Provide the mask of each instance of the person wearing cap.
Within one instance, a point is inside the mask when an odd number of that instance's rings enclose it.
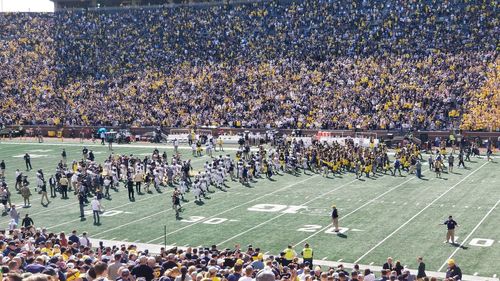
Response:
[[[32,195],[30,190],[28,186],[28,185],[23,183],[23,184],[20,190],[22,196],[24,201],[24,207],[27,207],[31,205],[29,199],[31,195]]]
[[[134,280],[131,274],[130,273],[129,269],[125,268],[122,268],[119,273],[118,277],[116,279],[112,279],[112,280],[123,281],[132,281]]]
[[[448,268],[446,272],[446,278],[450,278],[454,280],[462,280],[462,273],[460,268],[456,265],[454,260],[453,259],[449,259],[448,262]]]
[[[263,259],[263,255],[264,254],[255,252],[252,257],[253,259],[253,263],[252,261],[251,265],[255,270],[259,270],[264,269],[265,263],[264,265]]]
[[[255,281],[274,281],[275,279],[275,275],[271,270],[265,269],[260,271],[259,271],[256,276]]]
[[[337,209],[335,204],[333,205],[332,206],[332,214],[331,212],[332,221],[335,232],[339,232],[339,226],[338,221],[339,217]]]
[[[313,267],[313,251],[309,244],[307,243],[305,243],[304,248],[301,253],[304,263],[307,263],[309,268],[312,269]]]
[[[69,182],[65,173],[62,173],[61,177],[59,181],[59,184],[61,188],[61,193],[62,197],[60,198],[64,199],[68,199],[67,190],[68,192],[68,186]]]
[[[285,255],[284,254],[283,266],[288,266],[297,255],[295,251],[294,252],[293,247],[292,245],[288,245],[288,247],[284,250],[283,251]]]
[[[455,244],[455,228],[460,226],[458,224],[455,220],[453,220],[451,214],[448,219],[443,224],[447,226],[447,230],[446,239],[445,243],[449,243],[450,239],[451,240],[451,244]]]
[[[26,171],[28,171],[32,170],[31,159],[30,155],[27,152],[23,157],[25,161],[26,167]]]

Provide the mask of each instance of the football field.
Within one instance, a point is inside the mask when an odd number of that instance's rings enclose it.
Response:
[[[102,199],[105,209],[99,226],[93,225],[91,213],[84,222],[80,220],[77,198],[68,199],[52,198],[47,208],[40,205],[40,195],[33,192],[31,207],[20,209],[21,216],[29,212],[36,225],[55,232],[87,231],[91,238],[142,243],[197,247],[215,244],[222,248],[231,248],[238,244],[259,247],[270,255],[276,255],[291,243],[299,254],[304,243],[308,242],[314,250],[314,260],[335,263],[381,266],[389,255],[412,269],[417,268],[416,256],[423,256],[428,272],[445,272],[448,258],[453,258],[470,280],[495,280],[500,273],[500,196],[499,163],[489,162],[483,157],[466,162],[467,169],[455,169],[455,173],[444,173],[440,180],[424,165],[424,180],[404,172],[402,177],[383,175],[357,180],[351,172],[326,178],[317,174],[275,175],[272,181],[262,178],[246,186],[229,180],[227,192],[212,187],[209,196],[203,203],[195,203],[192,193],[186,196],[180,219],[176,219],[171,206],[172,187],[167,187],[160,193],[136,195],[136,202],[130,202],[122,184],[117,192],[112,191],[111,200]],[[19,140],[0,142],[0,160],[5,160],[7,165],[6,178],[12,193],[12,203],[22,207],[22,197],[14,191],[14,176],[16,167],[27,174],[33,191],[36,170],[42,168],[47,178],[54,172],[63,147],[68,152],[68,161],[81,158],[82,144],[71,142],[25,143]],[[128,145],[115,145],[114,153],[141,156],[150,155],[155,147],[171,156],[173,150],[170,145],[132,144]],[[442,224],[450,214],[460,225],[456,231],[458,245],[444,244],[446,227]],[[86,142],[87,147],[94,151],[97,162],[102,163],[110,153],[107,147]],[[333,232],[330,215],[332,203],[339,208],[341,233]],[[191,149],[182,149],[183,159],[191,158],[195,170],[201,170],[208,156],[192,158]],[[23,156],[27,151],[32,157],[33,170],[26,173]],[[0,220],[0,228],[7,228],[9,219],[5,214]],[[235,149],[227,148],[226,153],[234,154]]]

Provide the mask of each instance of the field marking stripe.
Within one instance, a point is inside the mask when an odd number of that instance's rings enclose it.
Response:
[[[440,199],[445,195],[456,187],[461,183],[474,174],[482,168],[487,164],[490,162],[486,162],[483,164],[478,168],[466,176],[454,185],[444,192],[430,203],[423,208],[417,213],[401,225],[395,230],[382,240],[370,249],[364,254],[355,261],[355,263],[357,263],[362,259],[365,257],[375,249],[377,248],[396,233],[403,228],[414,219],[422,213],[428,208]]]
[[[265,194],[251,200],[243,203],[231,208],[218,213],[204,219],[209,219],[220,215],[228,212],[245,205],[259,200],[263,198],[273,194],[289,188],[314,178],[318,177],[320,175],[314,175],[302,180],[286,186],[269,193],[265,193]],[[153,239],[147,242],[148,243],[158,240],[164,237],[178,232],[182,230],[200,223],[205,220],[201,220],[190,224],[189,224],[183,227],[177,229],[173,231],[159,237]]]
[[[411,178],[406,180],[374,198],[373,198],[354,210],[347,214],[339,218],[339,221],[351,215],[356,212],[375,201],[396,189],[397,188],[414,179],[415,179],[415,177],[411,177]],[[295,247],[300,244],[317,235],[318,234],[331,227],[331,226],[330,222],[328,225],[310,235],[304,239],[303,239],[299,242],[295,243],[294,246]]]
[[[231,237],[221,242],[216,244],[216,245],[220,245],[227,242],[232,240],[255,229],[282,216],[288,214],[286,213],[282,213],[278,215],[259,224],[250,228]],[[325,193],[321,194],[317,196],[312,199],[305,202],[298,206],[303,206],[311,202],[315,201],[319,198],[324,197],[324,196],[340,189],[350,184],[358,181],[358,179],[355,179],[351,181],[343,184],[334,189],[331,190]]]
[[[144,220],[161,214],[166,213],[174,210],[171,208],[166,208],[168,209],[158,212],[154,213],[145,217],[142,217],[138,219],[130,221],[130,222],[118,225],[118,226],[104,230],[93,235],[91,236],[96,239],[96,236],[100,236],[102,234],[133,224]],[[216,206],[221,204],[225,204],[226,203],[223,199],[222,201],[217,203],[211,206]],[[194,200],[184,204],[184,206],[190,204],[194,203]],[[225,195],[228,196],[230,195]]]
[[[314,175],[316,176],[309,177],[303,180],[274,191],[270,193],[266,193],[263,195],[254,199],[241,204],[214,215],[205,219],[209,219],[219,215],[230,211],[236,208],[238,208],[246,204],[260,199],[272,194],[291,187],[295,185],[316,177],[320,175]],[[150,215],[129,222],[100,232],[93,235],[95,237],[107,232],[115,230],[138,222],[173,210],[170,208],[159,212],[156,212]],[[205,220],[201,220],[199,221],[181,228],[179,228],[174,231],[167,233],[167,237],[170,234],[175,233],[193,225],[200,223]],[[165,235],[161,236],[145,243],[151,243],[151,242],[165,237]],[[195,201],[193,200],[183,205],[193,204]],[[225,201],[221,201],[220,204],[225,204]],[[228,193],[227,196],[231,196]]]
[[[437,271],[439,272],[447,265],[447,261],[453,257],[462,247],[471,236],[479,227],[492,212],[500,203],[500,198],[496,203],[485,215],[472,230],[469,234],[463,241],[460,245],[460,246],[455,249],[452,254],[448,257],[444,263]]]

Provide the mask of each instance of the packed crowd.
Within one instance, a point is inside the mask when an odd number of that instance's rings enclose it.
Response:
[[[178,127],[198,125],[293,128],[365,129],[447,129],[458,126],[463,114],[479,106],[492,120],[498,111],[496,104],[487,103],[480,97],[486,83],[498,85],[498,76],[486,74],[498,65],[497,37],[499,26],[494,2],[483,3],[428,0],[375,2],[371,1],[273,1],[263,3],[106,11],[70,11],[51,14],[7,14],[0,18],[0,98],[0,124],[102,125],[123,124],[144,126],[159,125]],[[475,113],[467,118],[467,129],[486,129],[489,122],[474,122]]]
[[[23,280],[34,281],[90,281],[94,280],[105,281],[109,280],[126,281],[250,281],[272,281],[277,280],[290,281],[332,281],[417,280],[437,280],[435,277],[426,277],[425,264],[422,257],[418,257],[418,272],[413,274],[399,262],[388,258],[380,273],[366,269],[362,270],[358,264],[349,272],[341,265],[334,267],[322,267],[314,264],[314,250],[306,243],[299,255],[290,245],[277,256],[264,256],[262,250],[249,245],[246,250],[237,245],[233,248],[219,249],[216,245],[206,248],[169,249],[161,248],[159,253],[152,253],[147,249],[139,249],[134,245],[123,245],[104,246],[102,242],[94,246],[85,231],[79,236],[75,229],[68,237],[64,232],[53,233],[41,228],[35,228],[32,224],[25,227],[0,234],[0,249],[2,253],[0,274],[8,281],[19,281]],[[462,274],[454,260],[449,260],[446,281],[462,280]],[[376,275],[381,277],[376,280]]]

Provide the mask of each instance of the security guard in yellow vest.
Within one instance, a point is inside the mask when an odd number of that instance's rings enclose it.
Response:
[[[288,247],[283,251],[285,254],[284,258],[286,259],[283,262],[283,266],[288,266],[288,264],[290,264],[296,256],[296,252],[293,250],[293,246],[292,245],[288,245]]]
[[[308,243],[305,243],[304,248],[301,253],[304,263],[307,263],[310,269],[314,268],[313,267],[313,251],[310,247]]]

